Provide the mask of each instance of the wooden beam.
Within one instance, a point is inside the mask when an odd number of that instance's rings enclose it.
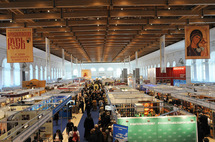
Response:
[[[59,8],[68,8],[83,7],[98,7],[105,6],[109,6],[110,2],[110,0],[86,0],[88,1],[84,0],[77,0],[79,1],[75,0],[74,1],[72,0],[57,0],[56,3],[56,7]]]
[[[53,8],[53,2],[51,1],[33,0],[35,1],[28,0],[24,0],[26,1],[18,1],[7,3],[8,2],[2,3],[0,5],[0,9],[28,9],[41,8],[39,9],[46,8]]]
[[[118,7],[125,6],[166,6],[167,2],[166,4],[166,0],[153,0],[149,1],[143,0],[113,0],[113,6],[120,6]]]

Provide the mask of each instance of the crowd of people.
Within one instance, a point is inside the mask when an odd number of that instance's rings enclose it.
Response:
[[[80,94],[77,94],[74,99],[75,99],[75,112],[78,113],[80,112],[83,113],[86,111],[87,116],[84,121],[84,139],[89,142],[111,142],[113,141],[112,136],[112,129],[111,131],[112,126],[110,116],[110,112],[106,111],[105,110],[106,101],[106,97],[104,88],[101,83],[102,82],[96,81],[93,83],[88,84],[86,83],[84,88],[81,90]],[[69,120],[66,126],[66,132],[68,136],[68,142],[80,142],[80,134],[77,128],[72,121],[73,120]],[[57,130],[54,136],[54,141],[57,142],[62,142],[63,138],[63,136],[60,130]],[[92,110],[93,111],[97,111],[98,108],[99,110],[99,118],[98,123],[94,124],[94,121],[91,115]],[[54,119],[57,120],[57,117],[56,115]],[[57,121],[56,124],[57,126]]]

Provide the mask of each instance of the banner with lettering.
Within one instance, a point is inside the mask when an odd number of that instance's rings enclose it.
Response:
[[[28,62],[33,62],[33,43],[32,32],[32,28],[8,28],[10,29],[6,29],[7,47],[7,62],[10,63]]]
[[[125,126],[117,124],[113,124],[113,142],[117,142],[115,141],[120,142],[126,142],[128,137],[128,126]]]
[[[161,73],[166,73],[166,63],[165,48],[165,36],[164,34],[161,38],[160,36],[160,69]]]
[[[196,116],[187,115],[183,115],[181,116],[173,116],[153,117],[130,117],[121,118],[117,119],[117,124],[128,126],[128,141],[131,142],[183,142],[197,142],[197,123]]]

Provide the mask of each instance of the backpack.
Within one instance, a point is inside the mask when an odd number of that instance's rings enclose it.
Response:
[[[74,132],[72,138],[73,141],[76,142],[78,141],[78,136],[76,132]]]

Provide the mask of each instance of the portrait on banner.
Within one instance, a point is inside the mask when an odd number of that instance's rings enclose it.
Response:
[[[209,26],[186,26],[185,29],[185,59],[209,59],[210,57],[210,47],[209,42],[210,44],[209,30]]]

